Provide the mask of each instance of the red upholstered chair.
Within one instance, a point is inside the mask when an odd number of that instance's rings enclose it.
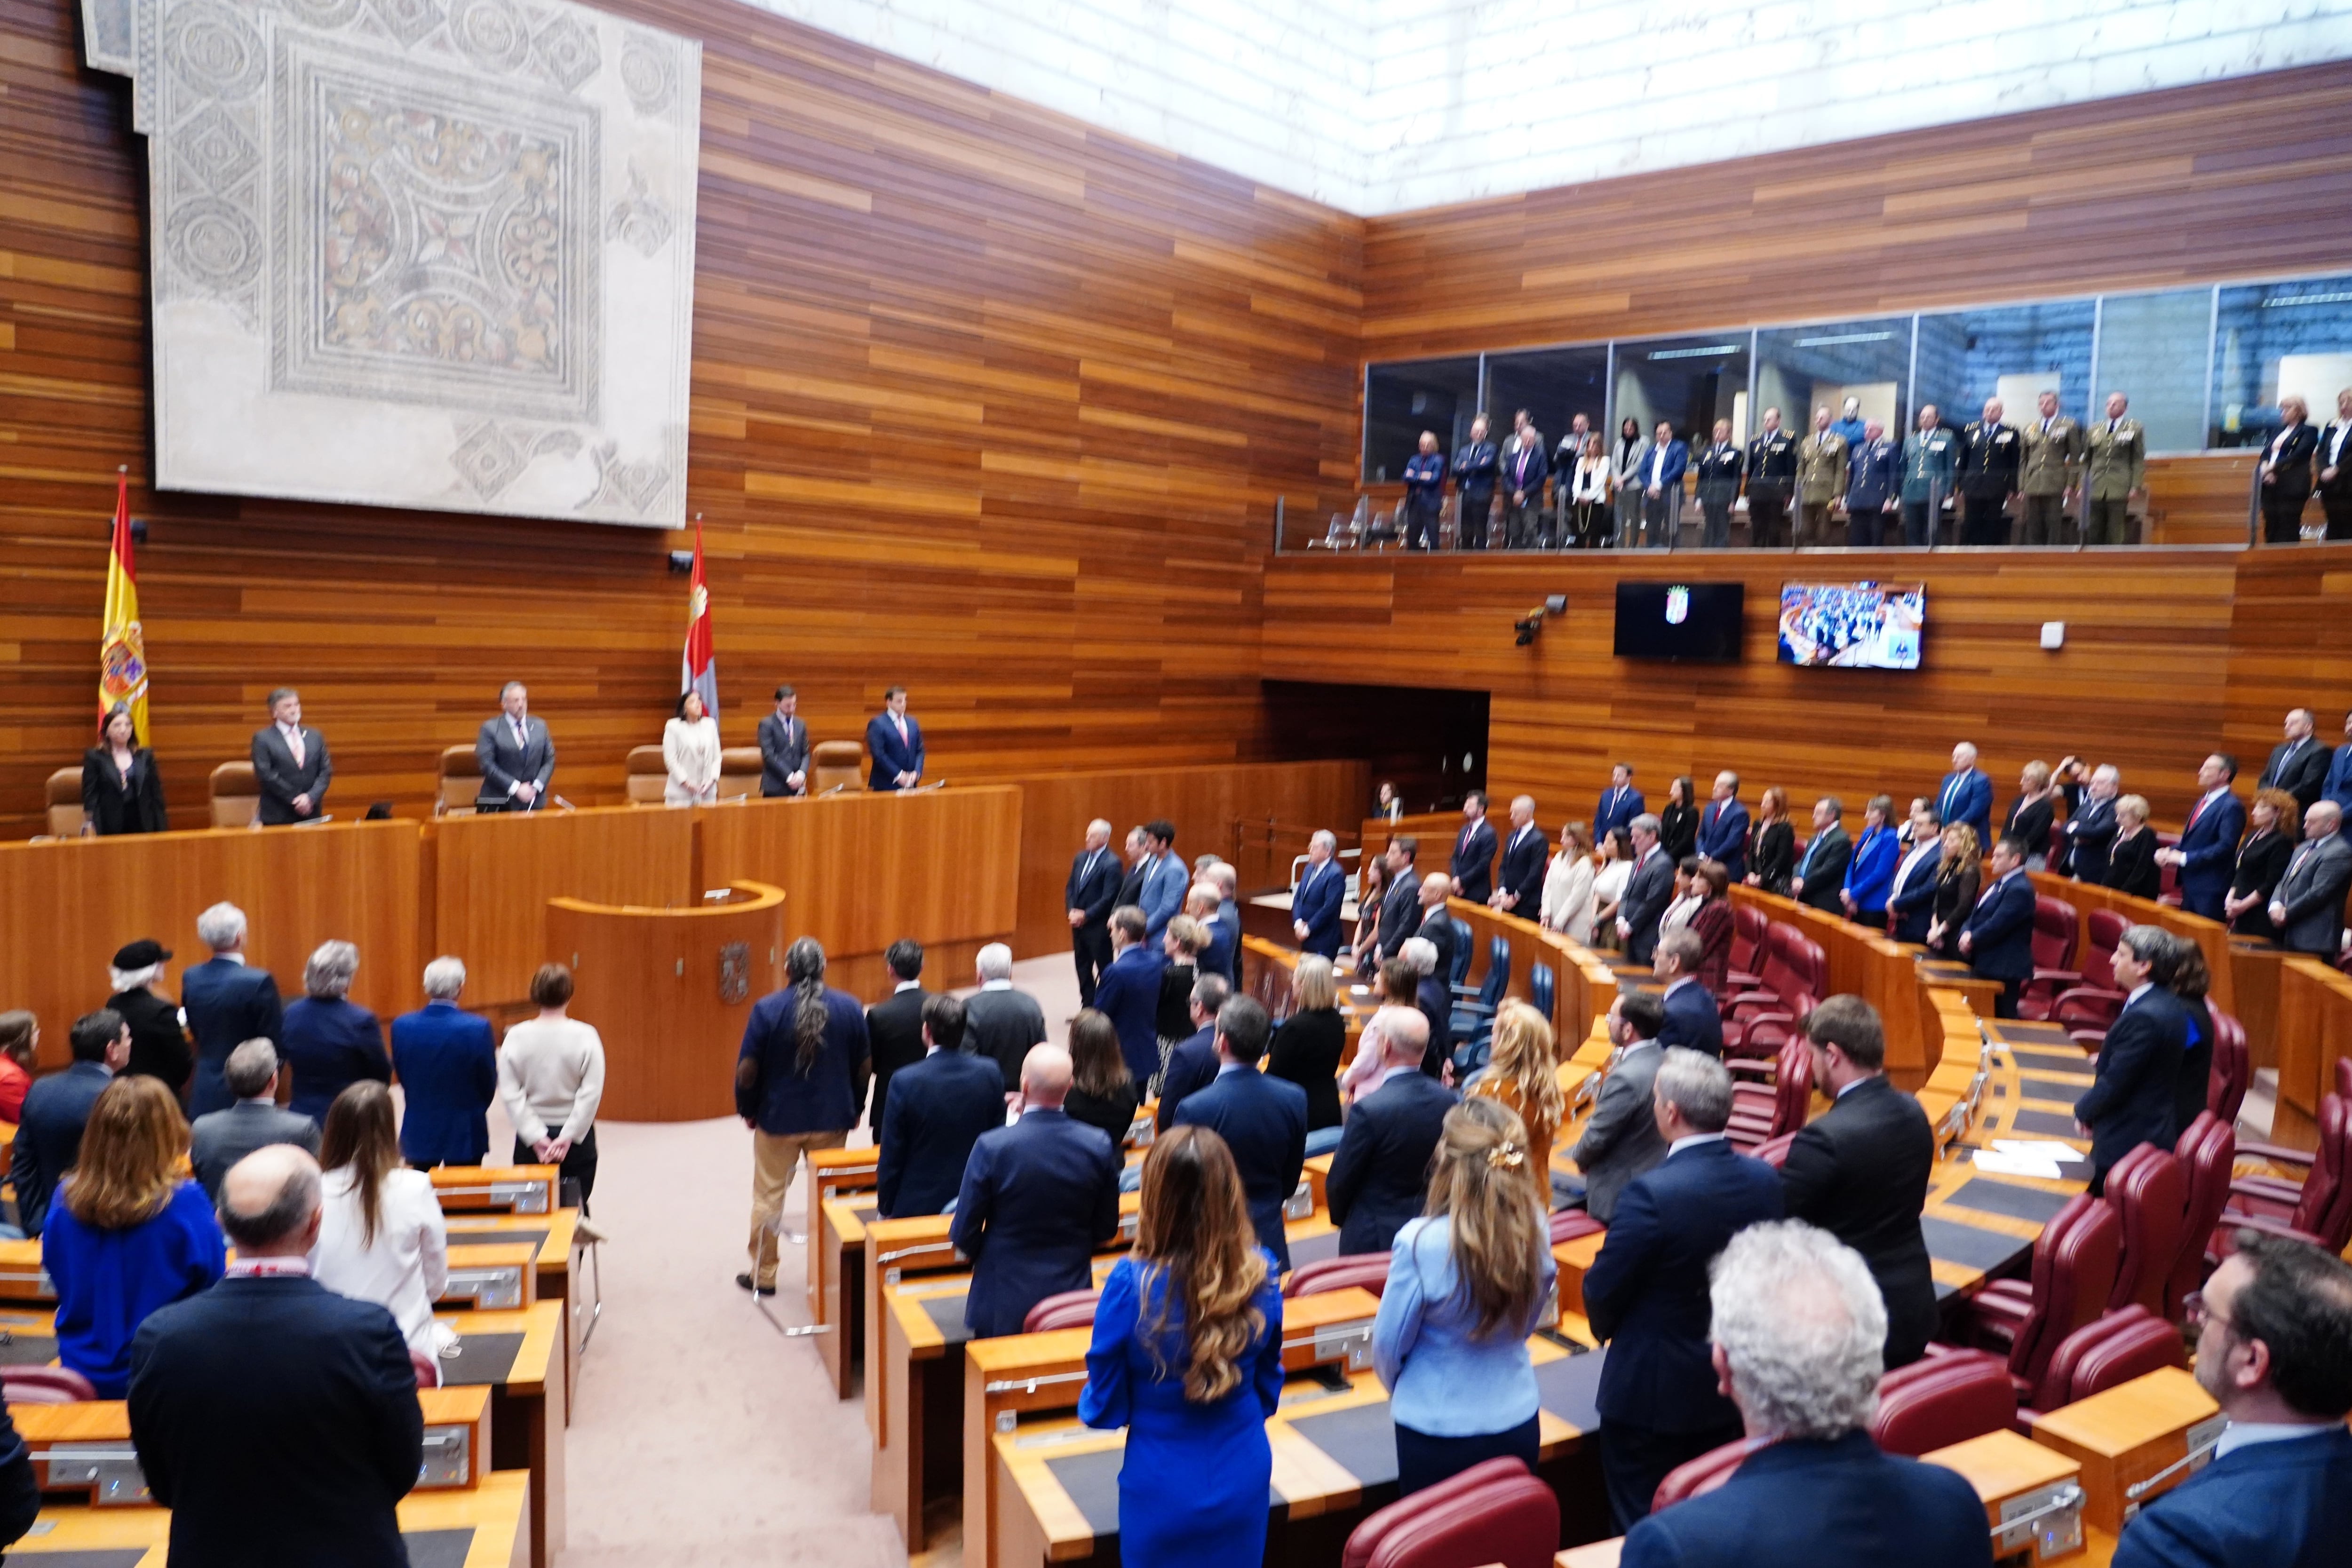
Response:
[[[411,1348],[409,1355],[417,1385],[421,1388],[434,1388],[439,1386],[440,1374],[437,1363],[428,1353]]]
[[[1767,932],[1759,988],[1733,996],[1724,1019],[1726,1054],[1771,1056],[1784,1040],[1793,1036],[1826,990],[1826,960],[1822,949],[1794,926],[1774,922]]]
[[[2301,1184],[2281,1177],[2252,1176],[2232,1178],[2230,1199],[2214,1235],[2216,1258],[2226,1254],[2228,1234],[2242,1227],[2312,1240],[2332,1253],[2341,1251],[2352,1236],[2352,1181],[2347,1181],[2347,1168],[2352,1165],[2352,1122],[2344,1095],[2329,1093],[2320,1103],[2318,1149],[2307,1153],[2263,1143],[2240,1145],[2237,1154],[2308,1168]]]
[[[1988,1345],[2006,1349],[2008,1369],[2021,1399],[2032,1396],[2060,1342],[2070,1333],[2101,1315],[2113,1289],[2121,1249],[2121,1224],[2113,1207],[2084,1193],[2072,1198],[2049,1223],[2034,1245],[2029,1281],[1999,1281],[1986,1287],[1968,1306],[1969,1332]]]
[[[1024,1318],[1022,1333],[1032,1333],[1092,1325],[1100,1292],[1098,1288],[1089,1288],[1048,1295],[1032,1307]]]
[[[2336,1092],[2346,1100],[2348,1104],[2352,1104],[2352,1055],[2337,1058],[2334,1065]]]
[[[2048,1019],[2058,993],[2082,985],[2084,977],[2075,967],[2082,929],[2079,913],[2074,905],[2044,894],[2036,897],[2031,947],[2035,968],[2020,993],[2020,1017],[2030,1019]]]
[[[2216,1035],[2208,1087],[2208,1109],[2222,1122],[2234,1126],[2249,1086],[2252,1071],[2248,1042],[2242,1024],[2235,1017],[2209,1004]],[[2339,1069],[2352,1063],[2352,1057],[2338,1059]]]
[[[2099,909],[2090,912],[2085,923],[2086,945],[2081,959],[2084,985],[2105,989],[2116,989],[2111,961],[2130,922],[2123,914],[2112,910]]]
[[[1564,1209],[1549,1215],[1548,1223],[1549,1243],[1554,1246],[1591,1235],[1602,1233],[1606,1227],[1581,1209]]]
[[[1769,1437],[1748,1437],[1722,1446],[1674,1469],[1661,1482],[1653,1498],[1653,1513],[1679,1502],[1715,1490],[1728,1481],[1747,1458],[1773,1442]]]
[[[2044,1413],[2081,1400],[2151,1372],[2183,1364],[2185,1343],[2179,1327],[2135,1304],[2106,1314],[2067,1335],[2055,1351],[2030,1402],[2017,1412],[2020,1429],[2027,1428]]]
[[[1979,1352],[1963,1352],[1925,1359],[1886,1374],[1879,1385],[1877,1408],[1869,1427],[1874,1442],[1885,1453],[1915,1457],[2013,1426],[2019,1399],[2002,1358]]]
[[[1783,1166],[1796,1134],[1792,1132],[1766,1141],[1749,1151],[1752,1156],[1777,1169]]]
[[[2174,1153],[2145,1143],[2131,1150],[2108,1172],[2105,1198],[2121,1221],[2122,1249],[2115,1283],[2105,1303],[2109,1312],[2136,1303],[2160,1319],[2165,1312],[2167,1289],[2186,1230],[2189,1177]]]
[[[1500,1563],[1505,1568],[1552,1568],[1560,1533],[1558,1498],[1549,1484],[1533,1476],[1518,1459],[1506,1458],[1486,1461],[1375,1511],[1356,1526],[1343,1549],[1342,1568],[1477,1568]]]
[[[1307,1263],[1294,1270],[1285,1283],[1283,1292],[1286,1297],[1296,1297],[1360,1286],[1376,1296],[1381,1295],[1389,1269],[1389,1256],[1385,1253],[1347,1255]]]
[[[1809,1117],[1812,1087],[1810,1050],[1800,1035],[1783,1042],[1770,1065],[1748,1060],[1734,1060],[1727,1064],[1735,1078],[1733,1110],[1726,1132],[1734,1147],[1746,1151],[1801,1128]]]
[[[95,1388],[83,1375],[63,1366],[12,1365],[0,1370],[0,1389],[6,1404],[65,1404],[93,1401],[98,1397]]]
[[[1726,989],[1727,999],[1732,995],[1757,988],[1760,984],[1759,969],[1763,947],[1771,920],[1761,908],[1735,903],[1733,906],[1733,933]]]
[[[2119,912],[2093,909],[2086,920],[2087,939],[2081,959],[2083,983],[2056,996],[2049,1018],[2068,1027],[2072,1038],[2095,1052],[2126,997],[2116,985],[2111,960],[2129,923]]]
[[[2182,1240],[2168,1283],[2162,1315],[2178,1323],[2185,1318],[2186,1298],[2201,1284],[2205,1251],[2231,1196],[2236,1145],[2233,1126],[2209,1111],[2200,1114],[2177,1142],[2175,1151],[2188,1179],[2188,1202]]]

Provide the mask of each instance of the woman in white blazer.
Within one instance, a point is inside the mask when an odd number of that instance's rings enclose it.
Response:
[[[1582,822],[1570,822],[1561,828],[1559,850],[1549,863],[1542,894],[1541,922],[1546,928],[1561,934],[1579,945],[1590,944],[1594,918],[1596,872],[1590,836]]]
[[[367,1079],[344,1089],[328,1111],[320,1151],[324,1203],[320,1235],[310,1258],[313,1279],[340,1295],[379,1303],[392,1312],[411,1349],[436,1362],[457,1341],[457,1333],[435,1319],[432,1307],[447,1284],[446,1228],[440,1206],[427,1174],[405,1166],[399,1148],[390,1092],[384,1084]]]
[[[700,695],[690,691],[679,697],[676,716],[666,724],[662,745],[667,777],[664,793],[665,803],[677,805],[715,802],[721,765],[721,745],[716,722],[707,716]]]

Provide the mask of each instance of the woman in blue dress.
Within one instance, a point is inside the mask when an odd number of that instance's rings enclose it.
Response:
[[[1090,1427],[1129,1429],[1120,1479],[1119,1554],[1124,1568],[1259,1568],[1265,1554],[1272,1458],[1263,1422],[1276,1409],[1283,1382],[1280,1356],[1282,1301],[1271,1257],[1256,1245],[1232,1154],[1221,1137],[1205,1128],[1181,1125],[1154,1141],[1142,1166],[1139,1225],[1134,1252],[1113,1266],[1098,1302],[1078,1416]]]

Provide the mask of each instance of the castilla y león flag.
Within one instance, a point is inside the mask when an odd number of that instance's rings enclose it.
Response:
[[[136,744],[148,745],[148,672],[140,618],[130,517],[127,503],[127,474],[118,474],[118,491],[105,591],[101,638],[99,706],[100,720],[118,705],[126,705],[134,722]]]
[[[690,691],[699,695],[706,715],[715,722],[718,717],[718,700],[709,601],[705,580],[700,520],[698,515],[689,596],[689,621],[683,649],[681,692]]]

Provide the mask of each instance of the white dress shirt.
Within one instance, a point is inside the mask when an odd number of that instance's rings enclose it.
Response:
[[[1688,1148],[1709,1143],[1727,1141],[1727,1135],[1723,1133],[1704,1133],[1691,1134],[1674,1140],[1668,1146],[1668,1158]]]
[[[373,1244],[367,1241],[355,1169],[346,1166],[325,1173],[322,1182],[323,1207],[319,1239],[310,1257],[312,1275],[320,1284],[345,1297],[379,1303],[392,1312],[411,1349],[436,1357],[458,1337],[455,1331],[434,1320],[433,1304],[447,1282],[446,1228],[440,1206],[426,1173],[400,1167],[386,1173],[378,1193],[380,1213]]]

